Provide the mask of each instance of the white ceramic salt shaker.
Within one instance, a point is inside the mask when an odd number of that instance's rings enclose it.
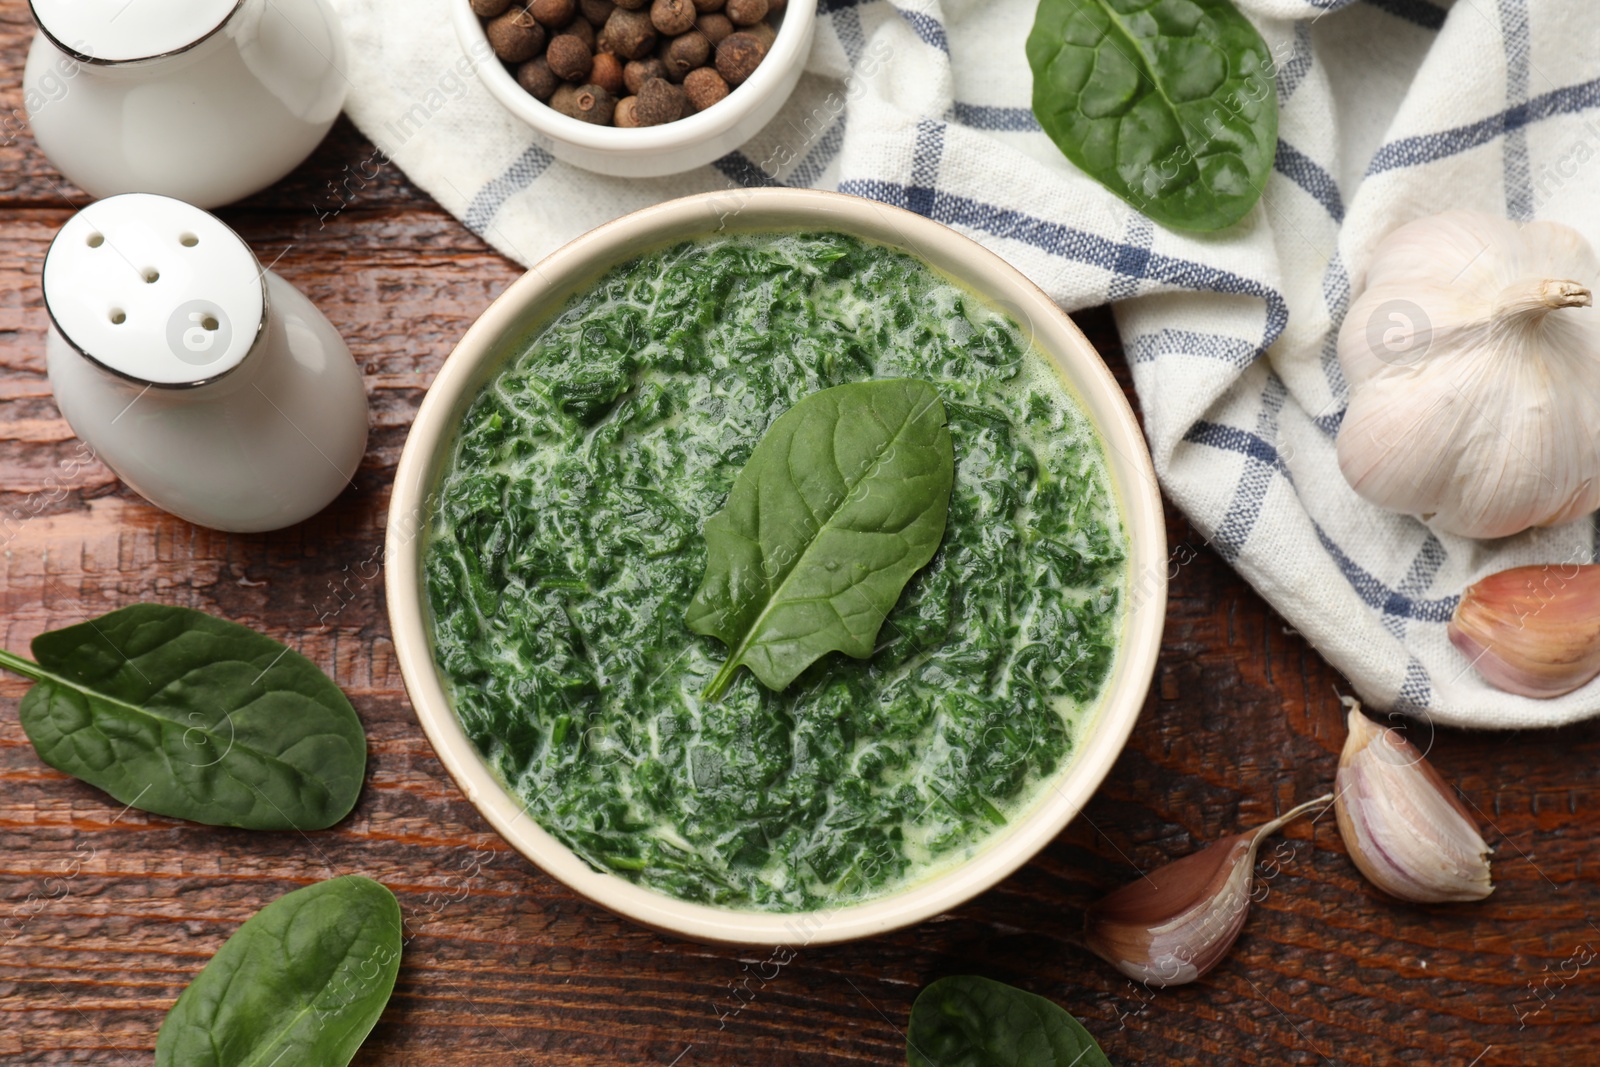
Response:
[[[38,27],[23,77],[24,102],[38,146],[69,180],[97,198],[132,191],[162,193],[206,208],[228,203],[257,192],[290,172],[314,150],[340,112],[346,92],[344,39],[335,14],[325,0],[30,0]]]
[[[42,290],[51,325],[46,343],[49,377],[58,406],[72,428],[125,483],[157,506],[198,525],[234,532],[255,532],[285,527],[319,512],[350,482],[364,454],[368,431],[367,404],[360,373],[339,333],[303,295],[260,263],[245,242],[217,217],[181,201],[151,194],[124,194],[94,203],[65,223],[45,256]]]

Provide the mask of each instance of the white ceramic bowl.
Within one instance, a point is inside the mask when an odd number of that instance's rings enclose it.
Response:
[[[957,232],[906,211],[858,198],[798,188],[699,195],[651,207],[602,226],[554,252],[510,287],[467,332],[434,380],[417,416],[396,473],[387,535],[387,598],[397,658],[420,722],[445,766],[492,825],[530,861],[581,894],[644,925],[700,941],[761,945],[830,943],[875,935],[946,912],[991,887],[1028,861],[1073,819],[1108,773],[1134,726],[1153,674],[1165,614],[1167,557],[1159,492],[1139,427],[1116,381],[1091,345],[1051,299],[1000,258]],[[435,665],[420,561],[429,498],[469,404],[528,333],[609,268],[657,247],[717,231],[722,226],[742,231],[805,230],[840,231],[908,251],[1010,313],[1057,366],[1103,438],[1110,477],[1128,531],[1130,554],[1127,622],[1099,707],[1080,727],[1072,756],[1032,808],[990,838],[963,864],[882,899],[831,910],[783,914],[742,911],[685,902],[594,869],[540,827],[500,782],[462,731]]]
[[[789,0],[772,48],[752,76],[725,99],[704,111],[661,126],[628,129],[593,125],[565,116],[530,95],[498,59],[476,60],[489,48],[483,26],[466,0],[449,0],[458,40],[490,93],[510,112],[533,129],[547,148],[559,159],[591,171],[618,177],[655,177],[679,173],[703,166],[739,148],[772,120],[794,90],[811,49],[817,0]]]

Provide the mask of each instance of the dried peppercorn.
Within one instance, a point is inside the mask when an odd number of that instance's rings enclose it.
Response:
[[[563,80],[580,83],[588,78],[592,65],[592,54],[588,46],[577,36],[564,33],[553,38],[548,45],[545,57],[551,70]]]
[[[788,0],[469,0],[475,12],[500,11],[498,15],[486,17],[486,29],[496,52],[512,68],[519,84],[530,94],[561,113],[588,123],[632,127],[665,124],[714,106],[750,78],[775,44],[777,32],[768,20],[785,12]]]
[[[612,14],[606,23],[605,30],[612,51],[620,57],[627,59],[639,59],[649,54],[655,45],[657,34],[648,12],[627,9],[619,6]]]
[[[471,7],[475,14],[482,18],[493,18],[503,13],[510,5],[510,0],[471,0]]]
[[[768,22],[762,21],[750,26],[741,28],[740,32],[746,33],[756,38],[769,53],[776,40],[776,32]]]
[[[542,102],[547,102],[562,83],[550,67],[545,56],[540,56],[520,64],[516,72],[516,79],[523,89]]]
[[[701,67],[688,72],[683,82],[683,87],[692,107],[697,111],[703,111],[727,97],[730,91],[726,82],[716,70],[710,67]]]
[[[653,0],[650,12],[652,22],[658,32],[669,37],[681,34],[692,28],[697,14],[691,0]]]
[[[550,106],[562,114],[591,124],[608,125],[613,121],[616,98],[599,86],[585,85],[577,87],[562,85],[549,100]]]
[[[576,15],[576,0],[533,0],[527,7],[535,19],[548,29],[561,29],[568,25]]]
[[[519,63],[531,58],[543,48],[546,37],[545,31],[528,11],[520,9],[507,12],[489,22],[486,27],[486,36],[496,56],[505,63]]]
[[[688,106],[687,97],[679,87],[662,78],[656,78],[646,82],[638,94],[634,110],[634,117],[640,126],[654,126],[676,121],[683,117]]]
[[[706,38],[713,47],[717,45],[734,31],[734,27],[731,21],[725,15],[718,13],[708,13],[698,17],[695,25],[696,31]]]
[[[682,82],[687,74],[695,69],[704,67],[710,58],[711,50],[710,42],[699,33],[689,32],[671,39],[659,53],[668,78],[675,82]]]
[[[737,87],[750,77],[765,57],[766,48],[759,39],[748,33],[736,32],[724,39],[717,47],[715,67],[730,87]]]
[[[601,53],[594,55],[589,76],[589,82],[600,86],[614,95],[620,94],[624,86],[623,65],[615,55],[608,53]]]
[[[652,79],[665,77],[665,66],[659,58],[650,58],[628,62],[623,68],[624,84],[630,94],[637,95],[644,84]]]
[[[750,26],[760,22],[767,17],[769,5],[767,0],[727,0],[724,11],[732,23],[737,26]]]
[[[575,36],[582,40],[592,53],[597,50],[597,36],[594,27],[585,19],[580,16],[575,18],[561,33]]]

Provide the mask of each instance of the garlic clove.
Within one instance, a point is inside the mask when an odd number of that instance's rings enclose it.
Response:
[[[1355,702],[1350,700],[1349,735],[1337,771],[1335,809],[1340,831],[1352,860],[1369,881],[1394,897],[1419,904],[1479,900],[1492,893],[1489,850],[1475,823],[1447,783],[1412,744],[1394,730],[1381,727],[1365,716]]]
[[[1333,799],[1331,794],[1299,806],[1263,826],[1224,839],[1154,871],[1099,900],[1086,912],[1085,945],[1128,977],[1158,988],[1189,983],[1205,975],[1224,958],[1242,930],[1249,909],[1256,856],[1263,839],[1314,807],[1326,807]]]
[[[1535,698],[1558,697],[1579,688],[1600,674],[1600,565],[1522,566],[1497,573],[1472,584],[1464,593],[1447,629],[1451,641],[1491,685],[1508,692]]]

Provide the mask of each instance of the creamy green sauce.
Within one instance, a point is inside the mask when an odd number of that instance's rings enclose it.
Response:
[[[964,857],[1036,800],[1044,782],[1070,758],[1074,720],[1095,708],[1123,626],[1127,546],[1095,433],[1052,369],[1006,317],[908,255],[835,233],[727,237],[678,245],[615,268],[521,345],[472,405],[440,482],[424,557],[437,656],[465,731],[533,818],[594,866],[683,899],[758,910],[808,911],[882,896]],[[937,386],[949,417],[957,467],[945,541],[887,618],[870,661],[828,654],[780,694],[766,690],[744,669],[718,705],[702,705],[700,693],[728,654],[720,641],[691,633],[683,620],[706,567],[702,523],[718,510],[767,425],[805,395],[851,380],[918,377]]]

